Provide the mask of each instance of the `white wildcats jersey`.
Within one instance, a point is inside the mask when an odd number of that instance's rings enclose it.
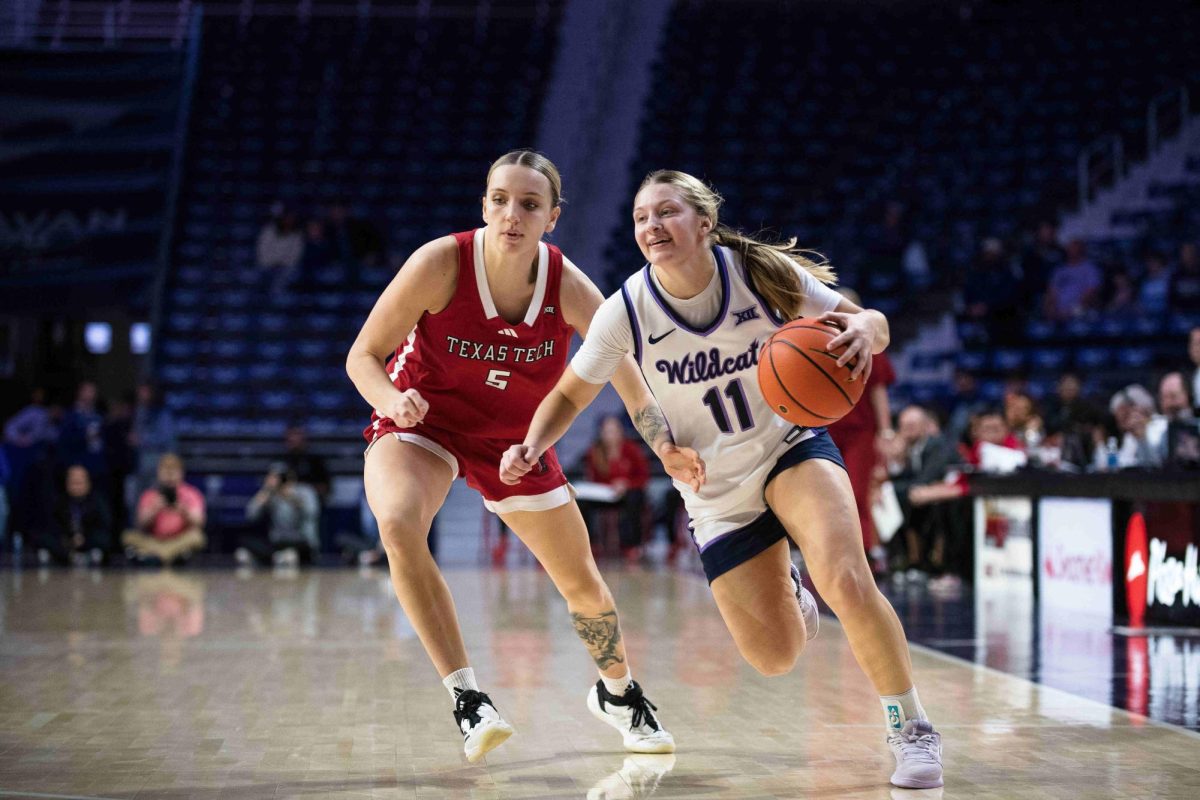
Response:
[[[698,493],[676,481],[693,522],[694,538],[701,549],[715,539],[754,521],[766,508],[763,494],[765,479],[780,455],[796,443],[815,436],[815,430],[798,427],[776,415],[763,398],[756,378],[760,346],[784,323],[748,284],[738,258],[726,247],[713,248],[720,277],[722,299],[719,313],[707,328],[695,329],[674,312],[651,279],[649,265],[626,280],[621,291],[632,328],[635,357],[668,422],[675,444],[695,449],[707,466],[707,482]]]

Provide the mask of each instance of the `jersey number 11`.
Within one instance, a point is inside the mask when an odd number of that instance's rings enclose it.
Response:
[[[725,387],[724,394],[732,402],[741,431],[746,431],[754,425],[749,406],[740,379],[735,379]],[[729,434],[734,432],[723,400],[718,389],[715,385],[703,395],[703,403],[709,408],[718,427],[722,433]]]

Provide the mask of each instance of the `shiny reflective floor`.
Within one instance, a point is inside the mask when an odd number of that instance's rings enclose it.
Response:
[[[1125,636],[1113,633],[1111,620],[1097,615],[1058,609],[1034,602],[1030,580],[1013,579],[1011,585],[938,594],[924,584],[885,583],[880,586],[898,611],[910,640],[962,659],[1139,714],[1200,733],[1200,637],[1185,629],[1174,635]]]
[[[519,734],[477,766],[465,763],[447,697],[380,571],[322,570],[301,573],[0,571],[0,797],[67,798],[627,798],[1132,798],[1200,797],[1200,735],[920,647],[912,653],[924,704],[945,738],[946,788],[924,792],[893,790],[878,700],[861,674],[835,621],[828,617],[796,671],[782,678],[764,679],[740,661],[702,579],[689,573],[605,570],[619,603],[633,668],[680,745],[676,756],[627,756],[616,733],[590,717],[583,702],[594,671],[545,575],[533,569],[499,571],[448,569],[475,672]]]

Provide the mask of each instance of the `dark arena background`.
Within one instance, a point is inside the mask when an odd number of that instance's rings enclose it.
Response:
[[[0,0],[0,798],[348,798],[1200,798],[1200,6],[1188,2],[625,0],[239,0],[228,2]],[[346,353],[380,294],[417,246],[478,225],[488,166],[507,150],[529,147],[559,166],[567,203],[551,239],[608,295],[644,263],[632,235],[631,200],[648,171],[672,167],[702,177],[725,195],[722,222],[789,238],[826,256],[846,286],[890,319],[889,364],[877,359],[860,422],[831,430],[844,452],[866,453],[855,478],[870,566],[909,634],[916,680],[944,744],[945,788],[895,789],[877,701],[832,613],[791,673],[767,679],[741,659],[709,593],[678,494],[608,388],[556,448],[585,510],[593,552],[620,608],[629,657],[679,744],[675,755],[628,755],[583,702],[595,670],[574,636],[564,602],[528,551],[460,480],[433,525],[429,544],[453,594],[472,666],[519,734],[478,764],[465,761],[444,689],[391,588],[387,551],[363,495],[363,431],[372,413],[346,375]],[[600,431],[609,414],[621,421],[636,470],[614,487]],[[188,510],[166,522],[145,512],[163,497]]]

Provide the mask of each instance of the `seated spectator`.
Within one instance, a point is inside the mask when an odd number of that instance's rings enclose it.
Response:
[[[235,559],[242,565],[273,562],[276,566],[296,566],[301,563],[311,564],[319,548],[318,525],[320,506],[316,490],[310,485],[300,482],[295,472],[281,461],[272,465],[261,488],[250,500],[246,510],[247,518],[253,521],[266,517],[267,531],[265,539],[259,536],[246,536],[235,552]]]
[[[330,487],[330,475],[324,459],[309,450],[306,431],[301,424],[291,424],[285,432],[285,449],[284,462],[288,469],[294,472],[298,481],[313,487],[322,503],[327,498]]]
[[[903,528],[909,578],[920,580],[926,572],[947,570],[965,575],[964,559],[968,545],[959,507],[946,505],[945,501],[960,499],[964,491],[957,481],[946,482],[953,467],[961,462],[956,447],[942,436],[936,418],[921,406],[911,405],[900,412],[895,436],[889,447],[889,474],[904,516]]]
[[[1005,421],[1009,429],[1023,444],[1027,450],[1039,445],[1045,437],[1045,425],[1038,411],[1033,397],[1026,391],[1015,391],[1006,394],[1004,398],[1004,411]]]
[[[376,265],[382,260],[384,245],[383,238],[376,227],[368,220],[351,217],[349,207],[344,201],[338,200],[330,206],[328,214],[328,232],[334,251],[340,259],[357,261],[372,266]]]
[[[963,304],[963,313],[966,318],[983,322],[994,339],[1001,342],[1013,341],[1019,330],[1018,316],[1022,307],[1018,278],[1013,272],[1001,241],[995,237],[983,240],[978,258],[965,275],[962,298]]]
[[[178,441],[174,419],[171,410],[166,407],[158,390],[152,383],[142,383],[137,388],[132,429],[130,435],[130,444],[137,450],[137,466],[136,489],[138,493],[154,485],[160,461],[164,455],[178,451]]]
[[[31,448],[56,440],[58,433],[49,410],[45,403],[45,390],[41,387],[35,387],[30,393],[30,403],[22,408],[6,421],[3,434],[5,444],[12,447],[24,449]]]
[[[300,230],[297,215],[284,207],[282,203],[275,203],[271,209],[271,217],[260,231],[256,245],[257,264],[260,269],[273,271],[275,276],[272,282],[272,291],[277,293],[283,291],[294,278],[304,252],[304,236]]]
[[[1044,315],[1052,320],[1064,320],[1082,316],[1097,307],[1103,280],[1102,272],[1087,257],[1085,244],[1080,240],[1074,240],[1068,244],[1065,262],[1054,270],[1050,277],[1044,303]]]
[[[60,465],[80,464],[86,468],[92,482],[102,486],[107,486],[108,468],[103,431],[104,420],[97,407],[98,396],[95,382],[83,381],[78,385],[74,406],[67,412],[59,429],[58,450]]]
[[[1170,291],[1170,305],[1173,310],[1181,312],[1200,312],[1200,253],[1195,243],[1189,242],[1180,245],[1178,263],[1171,278]]]
[[[1163,376],[1160,380],[1158,391],[1158,408],[1165,421],[1169,421],[1193,419],[1193,402],[1183,374],[1179,372],[1171,372]]]
[[[1167,313],[1169,307],[1171,276],[1166,260],[1161,253],[1149,250],[1143,258],[1144,273],[1141,277],[1138,292],[1138,305],[1141,312],[1150,315],[1161,315]]]
[[[1075,373],[1063,373],[1057,384],[1056,395],[1050,401],[1045,419],[1048,438],[1055,438],[1060,451],[1060,460],[1078,467],[1084,467],[1092,462],[1098,433],[1103,431],[1105,416],[1100,408],[1083,397],[1081,381]]]
[[[138,501],[135,514],[136,527],[123,533],[122,542],[126,549],[126,556],[131,562],[145,564],[164,564],[183,563],[207,545],[204,530],[206,519],[206,504],[204,496],[199,490],[183,481],[184,465],[179,456],[169,453],[161,457],[158,465],[156,485],[143,491]]]
[[[1133,282],[1128,272],[1124,267],[1116,265],[1107,274],[1102,299],[1102,304],[1106,313],[1115,314],[1131,313],[1137,311],[1138,307],[1139,293],[1135,290]]]
[[[1169,439],[1169,426],[1175,422],[1188,422],[1194,419],[1193,404],[1185,378],[1181,372],[1170,372],[1160,379],[1158,390],[1158,406],[1160,413],[1157,417],[1153,418],[1148,426],[1147,438],[1159,448],[1159,464],[1167,463]]]
[[[1022,442],[1011,432],[1003,414],[995,409],[982,412],[972,419],[969,431],[969,442],[961,451],[965,461],[976,468],[982,465],[981,449],[985,443],[1015,450],[1023,450]]]
[[[10,496],[12,507],[11,526],[14,536],[21,535],[30,552],[34,552],[48,542],[55,542],[59,540],[54,514],[59,498],[61,477],[58,469],[57,446],[54,441],[49,441],[39,449],[35,458],[25,466],[18,491]]]
[[[60,564],[73,563],[77,565],[98,565],[103,563],[111,543],[111,515],[102,494],[94,489],[89,473],[83,465],[75,464],[66,469],[65,494],[58,498],[53,508],[52,523],[36,543],[39,564],[48,564],[52,562]]]
[[[7,541],[9,510],[8,494],[11,487],[12,474],[9,462],[4,448],[0,447],[0,544]]]
[[[131,499],[135,496],[132,490],[132,478],[137,466],[137,454],[132,445],[133,401],[133,391],[128,391],[110,404],[103,428],[103,435],[110,475],[107,497],[114,519],[114,536],[119,536],[129,524]]]
[[[1155,421],[1157,416],[1153,398],[1145,388],[1137,384],[1131,384],[1114,394],[1110,402],[1110,412],[1116,421],[1117,429],[1121,436],[1117,458],[1118,467],[1152,467],[1161,465],[1163,451],[1160,442],[1154,437],[1161,437],[1166,425]],[[1097,464],[1102,467],[1107,465]]]
[[[1032,243],[1024,252],[1021,259],[1021,295],[1031,303],[1042,296],[1050,275],[1065,261],[1065,252],[1058,243],[1058,230],[1054,221],[1044,220],[1039,225]]]
[[[616,490],[617,497],[619,544],[623,556],[629,560],[639,560],[645,535],[643,517],[646,506],[646,488],[649,482],[649,466],[640,444],[627,437],[621,420],[614,415],[602,418],[597,437],[585,455],[585,473],[588,480],[606,485]],[[599,530],[593,525],[590,529],[594,537]]]
[[[304,258],[300,258],[300,272],[307,278],[320,275],[335,261],[334,247],[325,234],[325,223],[317,219],[310,219],[305,225]]]
[[[947,436],[955,443],[964,442],[968,433],[971,419],[986,408],[987,404],[980,394],[975,376],[966,370],[960,368],[955,370],[953,380],[953,394],[950,401],[950,412],[946,430]]]
[[[1200,416],[1200,327],[1194,327],[1189,331],[1188,346],[1188,355],[1191,366],[1185,369],[1186,381],[1190,389],[1190,394],[1193,404],[1193,412],[1194,416]]]

